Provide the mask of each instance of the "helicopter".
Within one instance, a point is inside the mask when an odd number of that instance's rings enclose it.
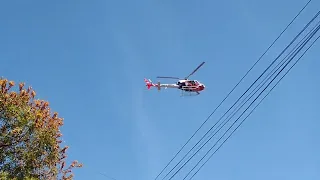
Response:
[[[168,88],[174,88],[179,89],[183,92],[196,93],[196,95],[200,95],[200,91],[202,91],[205,89],[205,85],[199,81],[197,80],[189,80],[188,78],[196,72],[205,62],[202,62],[195,70],[186,77],[184,79],[176,77],[169,77],[159,76],[156,78],[161,78],[178,79],[178,81],[174,84],[161,84],[159,80],[158,83],[154,84],[150,79],[144,79],[145,82],[148,90],[149,89],[152,87],[156,87],[160,92],[161,88],[163,88],[167,89]]]

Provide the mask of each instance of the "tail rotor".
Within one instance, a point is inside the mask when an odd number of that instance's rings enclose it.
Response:
[[[149,78],[149,80],[145,78],[144,80],[146,84],[147,88],[148,89],[149,89],[153,86],[155,86]]]
[[[144,80],[146,84],[148,90],[149,89],[152,87],[157,87],[160,92],[161,89],[160,82],[156,83],[158,84],[153,84],[151,80],[150,79],[146,79],[146,77]]]

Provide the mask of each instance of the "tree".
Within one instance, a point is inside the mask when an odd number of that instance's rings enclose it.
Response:
[[[10,81],[2,78],[0,80],[0,179],[21,179],[23,178],[31,180],[36,179],[73,179],[72,169],[76,167],[81,167],[83,165],[74,160],[67,168],[66,163],[66,151],[69,146],[61,146],[61,139],[62,135],[59,129],[63,124],[63,118],[58,117],[58,113],[52,113],[49,106],[49,102],[43,100],[35,99],[36,93],[30,86],[26,89],[23,82],[19,84],[19,90],[13,91],[15,85],[14,81]]]

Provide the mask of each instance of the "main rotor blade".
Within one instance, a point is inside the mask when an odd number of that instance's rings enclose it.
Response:
[[[175,77],[167,77],[159,76],[156,78],[166,78],[175,79],[179,79],[181,78]]]
[[[188,75],[185,79],[187,79],[197,71],[205,62],[202,62],[192,73]]]

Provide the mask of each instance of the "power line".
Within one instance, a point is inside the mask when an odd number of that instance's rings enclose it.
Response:
[[[261,86],[260,88],[274,75],[276,71],[280,69],[280,68],[285,62],[284,60],[290,55],[288,54],[271,72],[269,72],[267,76],[269,76],[271,77],[265,77],[263,81],[259,83],[259,85],[244,99],[242,101],[237,107],[238,110],[234,110],[227,118],[227,119],[222,122],[219,126],[224,123],[223,127],[227,122],[228,117],[230,121],[231,118],[229,118],[231,114],[235,115],[243,106],[248,100],[247,99],[250,95],[252,96],[250,98],[254,95],[251,95],[254,91],[256,92],[253,94],[257,93],[258,90],[256,90],[259,86]],[[307,36],[311,33],[311,31],[293,48],[295,49],[306,37]],[[216,131],[218,127],[209,135],[213,137],[217,132],[213,135],[211,134]],[[311,30],[313,31],[318,26],[316,26]],[[320,24],[320,20],[317,24],[318,25]],[[273,74],[270,76],[270,75],[272,72]],[[201,146],[203,143],[199,145]],[[275,72],[276,67],[277,69]],[[246,102],[243,101],[247,100]],[[277,66],[281,65],[280,66],[280,67]],[[242,104],[241,106],[239,105]],[[221,128],[218,130],[219,131]]]
[[[109,179],[116,180],[118,179],[116,179],[111,177],[106,175],[106,174],[99,172],[100,175],[104,176]]]
[[[222,146],[232,135],[242,124],[252,113],[270,93],[278,84],[287,74],[300,60],[305,54],[314,44],[320,37],[319,35],[312,43],[304,52],[299,58],[289,69],[280,79],[271,89],[260,101],[251,111],[242,121],[231,133],[223,142],[213,154],[206,160],[204,164],[200,166],[200,167],[196,172],[189,180],[191,180],[199,171],[211,158]],[[190,171],[191,172],[194,168]],[[319,28],[316,29],[319,30]],[[185,179],[187,176],[184,178]]]
[[[182,160],[180,160],[178,164],[172,169],[171,170],[165,177],[167,177],[173,170],[191,151],[209,132],[213,129],[218,122],[220,122],[220,121],[236,104],[253,86],[268,70],[279,58],[294,42],[301,34],[314,20],[320,13],[320,10],[312,19],[299,33],[287,46],[280,54],[264,71],[251,85],[241,96],[229,109],[218,121],[214,126],[210,128],[207,132],[189,152],[184,156]],[[179,169],[174,175],[178,173],[186,163],[181,167]],[[209,143],[208,142],[217,132],[208,140],[207,140],[205,144]],[[226,122],[218,131],[224,126],[227,122]],[[203,145],[197,152],[201,149],[204,145]],[[193,157],[195,154],[192,156]],[[187,161],[188,162],[190,159]]]
[[[163,172],[176,157],[195,135],[203,126],[210,118],[222,104],[230,95],[242,81],[248,74],[256,65],[269,50],[282,35],[295,20],[308,5],[312,0],[309,0],[305,5],[299,12],[291,21],[286,27],[273,42],[265,51],[259,58],[251,67],[239,81],[227,95],[220,103],[215,109],[209,116],[201,125],[195,132],[187,141],[175,155],[169,162],[161,171],[157,176],[155,179],[156,180]],[[216,125],[215,123],[214,127]]]
[[[185,163],[184,164],[171,178],[170,179],[174,177],[182,168],[182,167],[186,165],[186,163],[190,161],[191,159],[195,154],[190,158],[189,158],[187,162]],[[212,137],[204,144],[208,143],[208,142],[213,136]],[[203,146],[197,151],[198,152]],[[310,22],[314,20],[315,19],[311,20]],[[225,125],[224,123],[223,127]],[[219,131],[221,129],[220,127]],[[298,50],[299,51],[302,49]],[[319,13],[318,12],[318,14],[319,14]],[[317,15],[316,14],[316,16],[317,16]],[[309,24],[310,24],[310,23],[309,22]],[[304,29],[305,29],[305,28],[304,27]],[[299,34],[300,34],[300,33],[299,32]],[[314,35],[314,34],[313,33],[313,35]],[[305,44],[304,43],[304,45],[305,45]],[[301,46],[301,45],[300,44],[300,46]],[[296,55],[296,54],[295,53],[295,55]],[[291,58],[291,60],[292,60],[292,59]],[[288,64],[287,63],[287,65],[288,65]],[[282,70],[283,70],[283,69],[282,68]],[[251,98],[251,97],[250,96],[250,98]],[[248,106],[248,108],[249,108],[249,107]],[[230,128],[229,127],[229,129],[230,129]]]
[[[303,47],[301,48],[300,49],[296,51],[299,51],[297,52],[296,53],[287,63],[281,70],[273,79],[264,89],[255,99],[247,108],[240,116],[231,126],[218,141],[220,141],[220,140],[228,131],[239,119],[246,111],[258,98],[265,90],[273,81],[285,68],[291,61]],[[211,150],[218,142],[216,142],[216,143],[206,154],[197,164],[198,166],[198,164]],[[309,40],[305,40],[307,41],[302,45],[304,46],[311,38],[310,36]],[[317,29],[318,31],[320,27],[318,27]],[[314,32],[312,36],[315,34]],[[251,95],[250,99],[252,97]],[[188,175],[190,173],[189,171]],[[172,175],[171,179],[173,177]],[[187,177],[186,175],[185,179]],[[194,168],[191,170],[192,171]],[[299,46],[301,47],[301,45]]]
[[[308,37],[307,40],[305,40],[304,44],[300,45],[299,47],[303,46],[309,41],[315,33],[319,30],[320,26],[318,24],[318,28],[317,26],[316,30],[312,30],[315,32],[312,33],[313,35],[311,35],[311,38],[310,36],[308,41]],[[294,55],[295,56],[291,58],[291,60],[289,60],[289,61],[281,71],[287,66],[290,61],[296,56],[298,52],[300,52],[300,51],[303,47],[298,50],[295,51],[299,51]],[[278,75],[272,80],[273,81]],[[283,62],[281,66],[284,64]],[[247,108],[248,109],[251,105]],[[242,115],[238,118],[239,119]],[[222,137],[218,140],[219,141]],[[210,151],[213,147],[209,150]],[[301,42],[300,40],[299,44]],[[309,46],[308,50],[310,48]],[[279,66],[278,70],[280,68]],[[275,73],[274,71],[273,75]],[[270,81],[269,85],[271,83]],[[252,97],[251,95],[250,99]],[[229,130],[231,128],[230,126]],[[217,144],[216,142],[215,146]],[[200,162],[202,160],[201,158]],[[192,168],[191,172],[193,170]],[[189,171],[188,175],[190,173]],[[262,93],[261,91],[260,95],[261,93]],[[259,94],[259,96],[257,98],[260,96]]]

